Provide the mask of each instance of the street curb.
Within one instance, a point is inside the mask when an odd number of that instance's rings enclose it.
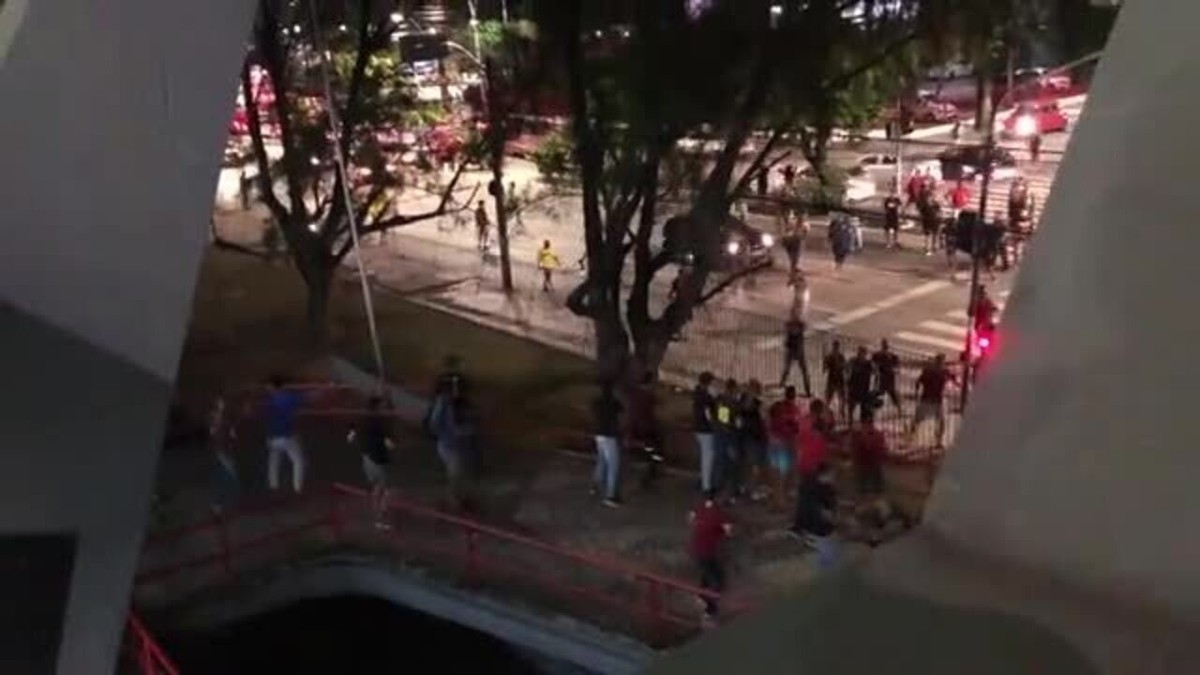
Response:
[[[456,307],[449,303],[419,298],[409,298],[410,301],[421,306],[468,321],[482,327],[501,332],[538,343],[548,347],[590,360],[595,359],[590,351],[568,341],[542,332],[530,329],[515,322],[499,319],[482,311],[476,312]],[[685,389],[691,386],[692,377],[669,371],[663,369],[660,373],[660,381],[671,386]]]

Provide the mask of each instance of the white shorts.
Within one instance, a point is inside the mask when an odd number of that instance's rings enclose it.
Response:
[[[387,483],[387,476],[386,467],[375,462],[365,455],[362,458],[362,466],[365,479],[368,484],[372,486],[379,486]]]

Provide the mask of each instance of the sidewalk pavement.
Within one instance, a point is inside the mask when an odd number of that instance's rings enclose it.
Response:
[[[474,232],[445,228],[446,218],[419,223],[380,239],[371,239],[363,249],[364,260],[375,285],[405,294],[413,301],[493,329],[515,334],[586,358],[595,357],[594,329],[589,321],[570,312],[564,305],[565,295],[581,278],[582,272],[569,266],[556,275],[557,288],[551,293],[542,293],[532,243],[517,241],[513,251],[515,290],[510,296],[499,287],[498,261],[493,256],[483,257],[476,251]],[[743,382],[756,378],[770,388],[778,383],[784,360],[783,332],[792,294],[780,274],[766,274],[742,281],[699,310],[684,331],[682,340],[672,344],[662,366],[663,379],[681,389],[689,388],[704,370]],[[819,326],[833,314],[819,305],[822,292],[857,293],[875,271],[869,268],[847,269],[835,275],[821,248],[813,246],[809,267],[815,271],[810,282],[815,305],[809,309],[809,325]],[[908,399],[902,414],[889,407],[879,422],[890,436],[896,456],[926,458],[935,444],[932,435],[913,446],[902,447],[902,432],[915,404]],[[806,344],[814,395],[822,396],[824,379],[820,367],[822,355],[836,336],[813,330]],[[262,227],[257,218],[239,212],[218,215],[219,229],[247,243],[255,240],[254,228]],[[897,377],[901,398],[912,399],[923,358],[906,359]],[[665,307],[670,280],[662,277],[652,289],[652,306]],[[566,234],[568,228],[554,219],[530,220],[529,229],[545,228]],[[944,274],[944,262],[902,251],[914,264],[931,266]],[[957,416],[950,415],[948,438],[957,430]],[[851,274],[863,275],[863,283],[845,284]],[[848,351],[852,353],[855,341],[842,338]],[[796,384],[800,375],[793,372],[791,381]],[[873,346],[875,339],[859,341]]]

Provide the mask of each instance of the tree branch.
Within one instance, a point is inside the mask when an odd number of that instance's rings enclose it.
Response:
[[[406,215],[402,214],[380,220],[366,227],[359,227],[357,233],[359,238],[368,235],[402,227],[435,218],[451,212],[467,210],[478,192],[478,186],[473,188],[471,197],[462,205],[453,210],[447,208],[455,188],[464,171],[465,167],[461,163],[452,180],[443,193],[441,200],[436,208],[422,213]],[[353,238],[347,237],[333,257],[337,261],[341,261],[353,248]]]
[[[721,293],[733,284],[742,279],[770,268],[772,263],[769,261],[763,261],[751,267],[740,270],[732,274],[712,288],[701,295],[694,304],[693,308],[701,307],[714,297]]]
[[[749,166],[744,172],[731,191],[731,195],[735,200],[746,190],[750,182],[760,170],[769,170],[770,166],[764,167],[763,165],[767,156],[778,144],[786,132],[786,127],[782,125],[773,130],[771,136],[763,147],[757,154]],[[785,153],[774,161],[772,165],[787,157],[789,153]]]
[[[258,171],[259,196],[277,222],[285,222],[289,217],[288,210],[278,198],[274,191],[274,182],[262,132],[261,120],[258,108],[258,102],[251,83],[250,62],[248,58],[243,64],[242,77],[243,98],[247,113],[248,125]]]

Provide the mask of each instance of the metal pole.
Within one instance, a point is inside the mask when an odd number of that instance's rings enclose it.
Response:
[[[470,24],[472,28],[474,52],[476,58],[482,61],[482,56],[479,32],[479,23],[476,4],[475,0],[468,0],[468,8],[470,16]]]
[[[507,132],[503,112],[492,98],[495,88],[495,65],[491,58],[484,60],[484,98],[489,122],[488,135],[490,136],[489,151],[492,173],[492,186],[496,215],[502,286],[505,293],[511,294],[514,289],[511,266],[510,245],[508,228],[507,197],[503,181],[504,177],[503,168]]]
[[[1003,97],[992,105],[989,114],[987,133],[985,141],[984,174],[981,186],[978,218],[972,232],[971,254],[972,258],[972,271],[967,310],[969,325],[965,343],[965,353],[960,406],[964,411],[968,402],[971,385],[972,357],[972,344],[975,337],[975,320],[974,312],[980,293],[980,262],[984,228],[987,222],[987,210],[990,186],[995,165],[995,156],[996,148],[995,129],[999,109],[1013,99],[1016,85],[1014,78],[1015,46],[1018,29],[1016,13],[1018,6],[1017,0],[1012,1],[1014,12],[1007,37],[1008,75],[1008,86]]]
[[[903,183],[903,143],[904,131],[902,123],[896,123],[896,170],[893,188],[893,191],[899,194]],[[898,98],[897,110],[899,114],[902,103]]]

